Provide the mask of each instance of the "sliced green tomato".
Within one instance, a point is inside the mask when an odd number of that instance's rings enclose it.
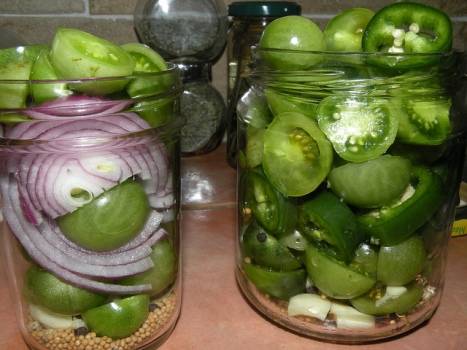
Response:
[[[136,73],[153,73],[167,70],[167,65],[164,59],[156,52],[148,46],[140,43],[129,43],[121,46],[126,52],[128,52],[136,63],[134,71]],[[145,76],[139,77],[130,82],[126,88],[127,93],[132,97],[138,97],[151,95],[157,93],[163,92],[170,84],[168,77],[163,75],[158,76],[154,76],[143,77]]]
[[[285,112],[296,112],[301,113],[311,118],[315,119],[317,104],[313,103],[306,99],[297,96],[293,96],[289,94],[280,92],[272,88],[265,89],[265,94],[269,107],[274,115],[278,115]]]
[[[349,163],[339,167],[334,168],[329,174],[328,179],[332,190],[347,203],[362,208],[371,208],[380,207],[388,204],[400,197],[409,184],[410,176],[411,164],[408,160],[397,156],[383,155],[378,158],[361,163]]]
[[[355,251],[354,257],[350,264],[352,268],[366,275],[376,278],[378,258],[378,253],[373,247],[366,243],[362,243]]]
[[[452,44],[452,24],[448,15],[441,11],[432,7],[418,3],[401,2],[388,5],[377,12],[366,26],[362,42],[363,50],[369,52],[388,52],[396,55],[370,56],[369,61],[374,64],[388,68],[403,70],[426,66],[436,62],[439,57],[422,55],[403,55],[407,53],[436,53],[450,51]]]
[[[446,141],[451,131],[451,125],[449,115],[451,104],[450,99],[440,98],[426,98],[424,99],[417,98],[413,99],[398,99],[396,103],[400,105],[400,112],[398,113],[399,121],[399,127],[397,137],[401,142],[410,144],[423,145],[439,145]]]
[[[293,296],[304,292],[306,283],[306,273],[304,269],[301,269],[293,271],[281,272],[273,271],[248,263],[244,263],[242,266],[247,277],[256,287],[260,291],[276,298],[286,300],[290,299]]]
[[[342,51],[355,52],[362,51],[362,37],[366,26],[375,13],[367,8],[352,8],[343,11],[329,21],[323,33],[328,51]]]
[[[362,162],[376,158],[386,152],[389,147],[394,141],[397,133],[398,125],[398,120],[391,109],[387,100],[380,98],[352,97],[353,96],[331,96],[322,100],[318,107],[317,114],[317,118],[319,126],[331,142],[335,150],[340,157],[348,161],[355,162]]]
[[[391,205],[374,210],[357,217],[360,229],[369,235],[379,239],[383,245],[394,245],[403,241],[409,237],[419,228],[429,220],[432,215],[436,212],[441,204],[444,197],[442,180],[439,176],[427,168],[419,166],[412,167],[410,184],[399,200]]]
[[[237,112],[238,118],[246,124],[259,129],[263,129],[267,127],[273,118],[268,106],[265,96],[256,89],[251,87],[241,98],[237,105]]]
[[[144,101],[137,102],[129,111],[135,111],[140,116],[148,122],[151,127],[155,128],[159,126],[164,125],[173,120],[175,111],[175,107],[177,102],[173,97],[169,97],[165,98],[159,98],[151,99]]]
[[[308,241],[299,231],[295,230],[293,232],[287,235],[280,238],[279,242],[283,245],[293,250],[303,252],[301,251],[305,251],[307,246],[308,246]]]
[[[51,61],[59,77],[68,79],[85,78],[120,77],[131,75],[134,71],[135,63],[131,56],[122,48],[108,41],[85,32],[79,30],[67,28],[59,28],[55,34],[50,55]],[[73,84],[70,88],[90,94],[107,94],[122,90],[129,80],[121,78],[107,81]]]
[[[31,91],[35,103],[40,103],[60,97],[67,96],[73,93],[69,90],[68,90],[65,83],[58,83],[48,82],[34,83],[31,84]],[[58,77],[50,61],[48,51],[43,50],[39,55],[33,64],[30,79],[33,80],[57,80]]]
[[[115,249],[123,245],[132,239],[140,232],[144,225],[149,214],[149,206],[148,199],[142,185],[135,181],[128,180],[120,184],[103,193],[86,204],[74,211],[58,218],[58,224],[64,235],[82,247],[95,251],[105,251]]]
[[[119,299],[107,304],[89,310],[82,314],[83,319],[90,330],[100,336],[105,336],[114,339],[125,338],[137,331],[147,318],[149,313],[149,295],[135,295],[123,299]]]
[[[256,128],[248,124],[246,132],[246,147],[245,151],[247,166],[250,168],[254,168],[262,164],[263,151],[264,137],[265,129],[261,128]]]
[[[264,267],[279,271],[290,271],[295,270],[301,267],[299,260],[291,253],[287,247],[279,243],[277,239],[269,234],[257,224],[251,223],[243,235],[241,244],[244,257],[250,258],[254,264]]]
[[[49,272],[33,265],[26,273],[25,278],[24,293],[28,300],[35,304],[40,305],[56,313],[64,315],[77,315],[87,310],[103,304],[107,301],[107,296],[95,293],[69,284],[62,281]]]
[[[258,46],[263,49],[282,49],[290,51],[273,52],[273,51],[261,52],[261,58],[270,66],[276,69],[286,70],[305,69],[313,65],[318,63],[321,59],[320,55],[310,53],[306,51],[323,51],[325,47],[324,37],[319,27],[313,21],[301,16],[287,16],[276,19],[267,26],[263,32]]]
[[[416,283],[412,283],[404,287],[379,287],[362,296],[351,300],[351,304],[358,310],[366,314],[378,316],[382,316],[394,313],[401,315],[405,314],[415,307],[421,299],[423,295],[423,287]]]
[[[306,268],[309,276],[316,287],[327,296],[337,299],[351,299],[363,294],[372,288],[375,284],[376,280],[370,276],[361,273],[355,270],[351,267],[332,257],[325,250],[318,248],[313,245],[309,245],[306,252]]]
[[[26,55],[27,47],[21,46],[19,47],[0,50],[0,80],[28,80],[31,72],[32,63],[34,59]],[[28,85],[18,82],[16,83],[6,83],[0,84],[0,108],[20,108],[25,107],[26,98],[28,94]]]
[[[424,245],[423,240],[418,236],[414,236],[396,245],[390,246],[381,246],[378,257],[377,274],[378,280],[389,286],[402,286],[412,281],[424,268],[427,254]]]
[[[156,243],[152,248],[151,259],[154,265],[151,269],[142,273],[128,277],[120,281],[121,284],[126,285],[151,284],[152,288],[150,292],[151,296],[160,294],[166,290],[174,281],[176,277],[178,264],[176,252],[172,244],[169,239],[163,239]]]
[[[331,168],[333,155],[331,145],[314,121],[302,114],[293,112],[279,114],[265,131],[264,140],[263,168],[267,177],[276,189],[287,196],[302,196],[312,192],[323,182]]]
[[[339,259],[343,260],[348,263],[353,258],[355,248],[362,242],[365,237],[357,231],[357,225],[356,218],[350,209],[333,194],[325,191],[320,193],[315,197],[307,201],[300,207],[299,214],[299,227],[301,232],[307,237],[317,241],[326,241],[336,253]]]

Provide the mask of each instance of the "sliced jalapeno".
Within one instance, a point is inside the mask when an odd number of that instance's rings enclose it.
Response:
[[[265,132],[264,140],[263,168],[267,177],[275,188],[287,196],[303,196],[313,191],[323,182],[331,168],[333,155],[332,148],[329,142],[313,120],[300,113],[288,112],[276,116]]]
[[[273,271],[248,263],[243,263],[243,270],[248,278],[261,292],[266,293],[272,296],[280,299],[287,300],[293,296],[304,292],[306,284],[306,273],[304,269],[294,270],[296,271],[281,272]]]
[[[399,201],[395,204],[372,211],[362,215],[357,218],[360,228],[369,235],[373,236],[379,239],[383,245],[394,245],[403,241],[409,237],[428,220],[434,214],[441,204],[443,197],[442,179],[426,167],[418,166],[413,166],[411,174],[411,182]]]
[[[429,53],[450,51],[452,44],[452,23],[446,14],[432,7],[417,3],[401,2],[392,4],[382,9],[375,14],[366,27],[362,42],[363,50],[369,52],[384,52],[396,54],[391,56],[371,56],[370,62],[387,68],[408,69],[425,66],[436,62],[434,58],[422,55],[402,56],[406,53]]]
[[[306,251],[306,269],[314,285],[325,294],[330,297],[338,299],[351,299],[361,295],[367,292],[374,286],[376,279],[368,275],[361,273],[349,266],[331,256],[327,251],[310,244]]]
[[[291,253],[287,247],[278,242],[276,238],[269,234],[257,224],[253,222],[246,230],[242,237],[242,244],[243,256],[251,259],[254,264],[280,271],[288,271],[295,270],[301,267],[299,260]]]
[[[330,245],[335,251],[338,257],[346,262],[350,262],[354,254],[354,249],[363,241],[364,237],[357,229],[357,224],[356,219],[352,211],[333,194],[328,192],[322,192],[314,198],[306,202],[300,207],[299,214],[299,227],[302,233],[308,237],[316,241],[324,241]]]

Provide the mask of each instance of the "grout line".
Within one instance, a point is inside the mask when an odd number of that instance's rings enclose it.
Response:
[[[111,19],[113,20],[118,19],[129,20],[133,20],[133,15],[92,15],[85,13],[69,13],[65,14],[0,14],[0,17],[13,18],[19,17],[34,18],[79,18],[100,19]]]

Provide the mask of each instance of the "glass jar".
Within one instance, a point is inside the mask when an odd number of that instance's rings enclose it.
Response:
[[[125,77],[56,81],[46,80],[0,80],[0,119],[2,123],[2,136],[0,140],[0,184],[3,216],[1,246],[21,332],[27,345],[33,349],[105,349],[139,349],[161,344],[170,334],[179,315],[181,302],[179,213],[180,200],[179,149],[180,120],[178,103],[181,87],[177,68],[172,65],[167,71]],[[46,92],[58,91],[65,86],[66,95],[40,103],[35,98]],[[115,87],[131,86],[134,98],[129,96]],[[28,96],[26,105],[10,103]],[[136,93],[139,87],[143,88],[144,94]],[[114,93],[108,95],[109,86]]]
[[[179,64],[183,79],[183,92],[180,99],[180,110],[185,122],[181,130],[181,149],[182,155],[187,156],[203,154],[213,151],[220,143],[224,134],[225,128],[225,103],[221,94],[211,85],[210,80],[211,67],[210,64],[201,64]]]
[[[239,77],[249,75],[252,60],[251,47],[256,45],[259,41],[265,27],[273,20],[280,17],[290,15],[301,15],[301,6],[294,2],[280,1],[238,1],[230,4],[228,8],[228,13],[231,18],[231,25],[227,39],[227,74],[228,78],[227,91],[227,101],[228,109],[227,120],[228,124],[227,129],[227,158],[230,165],[235,168],[236,158],[236,106],[239,98],[247,89],[246,84]]]
[[[259,66],[249,77],[250,89],[242,96],[238,106],[238,192],[237,279],[244,294],[259,311],[284,327],[304,335],[337,342],[359,343],[390,337],[406,332],[431,317],[439,304],[443,287],[448,240],[457,202],[464,147],[463,107],[458,103],[461,79],[457,68],[458,54],[401,55],[381,54],[306,52],[258,49]],[[271,70],[266,63],[278,61],[301,64],[301,70]]]

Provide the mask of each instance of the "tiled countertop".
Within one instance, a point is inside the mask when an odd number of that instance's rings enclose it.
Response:
[[[450,242],[445,291],[440,307],[430,321],[407,335],[389,341],[359,346],[351,346],[326,343],[299,336],[285,330],[266,320],[250,306],[242,296],[236,284],[234,270],[235,218],[235,172],[226,165],[224,150],[220,148],[211,154],[183,160],[183,183],[192,189],[183,195],[184,206],[182,222],[183,240],[183,302],[181,316],[173,333],[159,349],[164,350],[291,350],[312,349],[331,350],[349,349],[382,350],[386,349],[411,350],[424,349],[467,350],[467,237],[454,238]],[[5,283],[0,283],[0,350],[27,350],[17,327],[10,297]],[[5,280],[4,270],[0,268],[0,282]]]

